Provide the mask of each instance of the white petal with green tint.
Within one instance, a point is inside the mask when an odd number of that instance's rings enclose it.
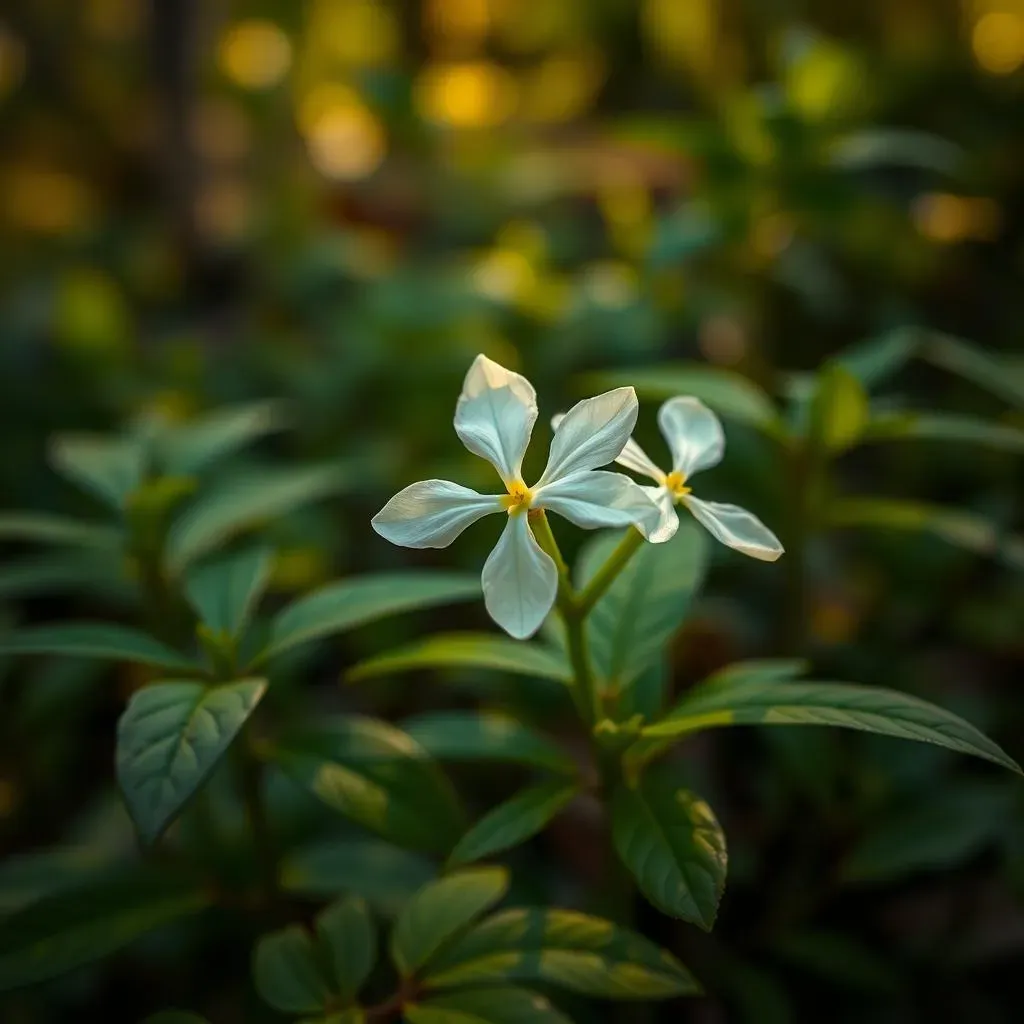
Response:
[[[776,536],[753,514],[735,505],[701,500],[689,495],[682,501],[698,521],[721,543],[751,557],[765,561],[776,561],[783,553],[784,549]]]
[[[507,370],[483,355],[478,355],[467,374],[456,409],[454,424],[458,436],[470,451],[491,462],[506,483],[520,478],[522,459],[527,448],[538,413],[535,392],[531,384],[522,376]]]
[[[649,534],[647,539],[653,543],[658,544],[663,543],[671,539],[677,531],[679,526],[679,518],[673,495],[664,487],[645,487],[642,488],[651,500],[657,505],[659,512],[659,518],[657,526]]]
[[[668,444],[672,457],[673,470],[688,476],[718,464],[721,460],[724,452],[725,441],[722,426],[716,415],[699,399],[689,396],[672,398],[659,408],[658,421],[660,429]]]
[[[552,511],[584,529],[611,528],[634,525],[646,536],[659,527],[661,512],[646,490],[624,475],[606,471],[585,471],[567,476],[548,484],[534,492],[534,506]]]
[[[553,605],[557,589],[557,570],[553,561],[539,546],[531,531],[525,514],[510,515],[501,537],[484,565],[482,579],[486,609],[496,623],[517,639],[525,639],[537,631]]]
[[[548,462],[538,487],[578,472],[595,469],[613,462],[620,454],[634,428],[638,412],[638,405],[635,393],[631,387],[616,389],[578,403],[560,421],[552,439]]]
[[[371,521],[374,530],[391,543],[410,548],[443,548],[448,546],[467,528],[482,517],[503,510],[498,497],[482,495],[471,489],[449,481],[432,479],[413,483],[393,496]]]

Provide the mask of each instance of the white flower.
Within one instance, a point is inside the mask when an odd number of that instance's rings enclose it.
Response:
[[[724,452],[725,440],[721,424],[716,415],[698,399],[693,397],[676,397],[664,403],[658,412],[658,424],[672,455],[672,470],[668,473],[663,472],[631,437],[616,460],[619,464],[654,479],[659,486],[643,488],[659,506],[661,513],[659,525],[648,538],[658,544],[670,539],[677,530],[679,521],[675,506],[681,503],[720,542],[745,554],[764,561],[776,561],[784,550],[777,537],[753,514],[735,505],[701,500],[692,495],[688,482],[693,475],[720,462]]]
[[[522,479],[521,466],[538,413],[535,390],[527,380],[479,354],[467,374],[453,420],[457,434],[470,451],[488,460],[500,475],[507,493],[487,496],[445,480],[418,481],[399,492],[371,519],[374,530],[392,543],[413,548],[445,548],[472,523],[489,514],[507,512],[505,529],[482,569],[482,582],[486,608],[493,619],[512,636],[525,639],[537,630],[552,607],[557,589],[557,571],[554,561],[539,546],[528,523],[528,510],[547,509],[586,529],[635,525],[646,536],[659,525],[660,512],[645,489],[623,474],[596,470],[614,460],[627,442],[637,419],[637,400],[632,387],[620,388],[578,403],[560,421],[552,440],[547,465],[539,481],[529,488]]]

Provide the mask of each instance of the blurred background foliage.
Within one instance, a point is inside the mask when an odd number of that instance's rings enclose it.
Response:
[[[156,418],[177,425],[230,402],[282,398],[288,426],[234,460],[239,473],[328,464],[344,476],[343,494],[256,524],[277,550],[272,583],[278,600],[340,575],[408,565],[478,567],[493,538],[478,526],[451,552],[402,552],[376,539],[367,522],[386,497],[410,480],[439,475],[486,487],[490,470],[455,443],[450,416],[464,370],[479,350],[528,374],[542,398],[542,420],[583,395],[597,371],[658,384],[665,363],[747,378],[776,398],[799,396],[802,376],[854,343],[920,329],[973,339],[990,357],[987,390],[934,359],[893,362],[877,408],[939,409],[1022,427],[1024,288],[1024,0],[312,0],[20,1],[0,15],[0,483],[5,507],[95,516],[98,509],[53,472],[51,436],[64,431],[112,432]],[[713,936],[641,909],[638,928],[677,952],[708,987],[708,999],[625,1013],[624,1020],[1013,1023],[1024,1000],[1024,803],[1017,780],[934,749],[835,733],[737,732],[696,742],[686,762],[729,834],[731,881]],[[808,542],[806,619],[796,642],[781,613],[786,567],[751,566],[716,545],[708,581],[671,656],[676,692],[735,658],[802,653],[822,674],[907,689],[964,713],[1019,757],[1024,729],[1017,691],[1024,654],[1024,589],[1017,565],[912,529],[816,535]],[[97,862],[130,850],[131,830],[111,787],[113,722],[137,680],[121,671],[104,690],[92,665],[50,660],[0,666],[0,887],[0,913],[31,897],[25,854],[51,844]],[[215,1021],[264,1020],[244,989],[247,948],[227,931],[186,929],[137,944],[126,959],[7,999],[4,1021],[135,1020],[171,1001],[206,1009]],[[368,627],[292,666],[305,700],[397,717],[425,709],[485,703],[556,723],[566,710],[530,683],[424,673],[340,690],[338,676],[355,661],[430,629],[486,628],[482,609],[471,605]],[[1022,527],[1020,459],[947,439],[858,448],[833,465],[835,491],[933,503],[983,516],[1000,532]],[[5,540],[0,612],[7,623],[120,614],[124,600],[86,572],[60,577],[30,545]],[[791,487],[768,440],[741,417],[726,420],[729,455],[701,495],[739,500],[785,537],[795,515]],[[513,858],[517,882],[531,896],[587,907],[594,870],[586,824],[570,820]],[[500,772],[463,778],[478,811],[509,793]],[[643,405],[640,439],[653,439],[653,405]]]

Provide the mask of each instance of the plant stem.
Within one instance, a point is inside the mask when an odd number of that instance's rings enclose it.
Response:
[[[558,589],[556,604],[565,624],[567,651],[573,676],[572,694],[577,708],[584,723],[591,731],[603,715],[601,697],[595,683],[588,656],[584,631],[585,613],[569,579],[569,573],[543,509],[531,514],[530,520],[534,534],[540,546],[554,561],[558,572]]]
[[[582,614],[585,615],[589,613],[612,584],[632,557],[643,546],[645,538],[635,527],[630,528],[602,566],[578,596],[577,600]]]

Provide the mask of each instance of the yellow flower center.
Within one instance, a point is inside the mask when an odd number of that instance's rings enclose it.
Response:
[[[691,492],[692,488],[685,486],[686,474],[679,471],[674,471],[665,477],[664,485],[676,500]]]
[[[532,500],[532,494],[529,488],[523,483],[518,481],[506,485],[508,493],[501,498],[502,506],[512,515],[518,515],[528,510]]]

